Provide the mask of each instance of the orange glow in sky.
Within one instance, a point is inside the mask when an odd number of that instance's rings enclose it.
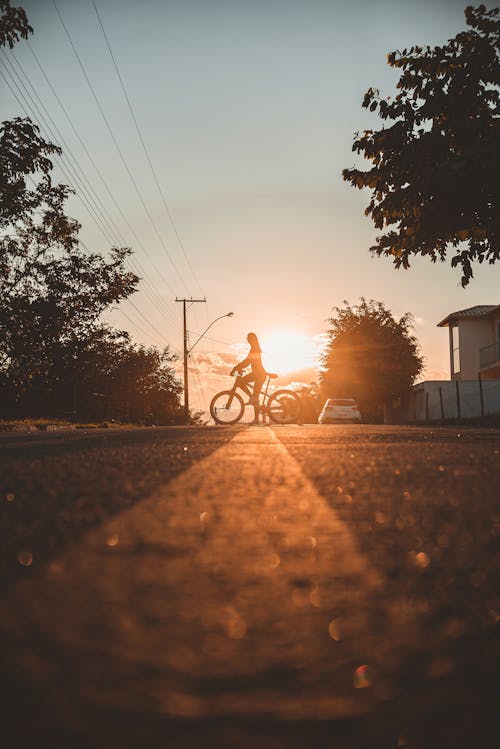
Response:
[[[292,329],[278,329],[263,335],[260,341],[263,353],[263,363],[267,370],[280,374],[284,374],[312,367],[316,364],[319,351],[314,339]]]
[[[130,333],[135,343],[169,348],[180,357],[176,371],[183,378],[183,319],[176,297],[208,300],[188,307],[187,324],[195,349],[190,359],[191,405],[207,412],[213,394],[232,383],[228,372],[249,353],[245,334],[255,330],[262,346],[264,367],[296,382],[318,381],[318,356],[333,308],[346,300],[355,305],[361,296],[383,302],[396,318],[411,311],[426,363],[425,379],[449,379],[448,336],[436,323],[452,311],[498,302],[499,270],[486,264],[474,268],[474,281],[463,290],[458,269],[416,257],[410,270],[396,271],[390,260],[369,255],[378,232],[364,212],[370,198],[370,192],[355,190],[342,179],[343,168],[369,169],[371,164],[351,151],[356,132],[385,126],[376,113],[362,107],[364,93],[371,86],[379,88],[382,97],[394,95],[399,73],[387,64],[387,52],[415,45],[441,45],[465,28],[464,0],[433,0],[432,4],[397,0],[343,2],[339,0],[302,2],[188,2],[147,0],[143,3],[97,0],[112,55],[91,2],[60,2],[58,15],[51,0],[18,0],[34,29],[29,45],[22,39],[15,47],[14,69],[25,71],[28,99],[16,78],[2,66],[8,80],[0,79],[2,120],[24,115],[25,104],[32,111],[37,95],[58,130],[52,135],[42,127],[44,137],[63,146],[64,157],[74,164],[69,173],[55,158],[53,180],[76,188],[67,203],[67,214],[82,224],[80,238],[91,251],[107,253],[112,245],[132,247],[131,267],[143,279],[132,298],[103,312],[103,322]],[[115,66],[127,90],[131,114]],[[75,45],[69,43],[61,17]],[[204,337],[196,339],[217,319]]]

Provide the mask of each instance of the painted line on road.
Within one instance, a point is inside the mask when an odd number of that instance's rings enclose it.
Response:
[[[370,623],[365,601],[382,583],[377,573],[357,547],[352,533],[318,492],[271,429],[254,427],[237,433],[233,439],[154,492],[152,496],[93,531],[34,578],[11,590],[0,623],[19,650],[19,664],[82,730],[90,706],[138,713],[154,708],[161,716],[272,715],[288,719],[353,717],[366,711],[371,703],[364,690],[356,690],[346,676],[357,662],[356,643]],[[33,652],[26,654],[26,642],[31,642]]]

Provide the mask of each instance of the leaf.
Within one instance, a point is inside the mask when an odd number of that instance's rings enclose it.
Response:
[[[454,264],[461,267],[465,278],[471,279],[471,262],[481,262],[486,256],[492,263],[500,259],[497,218],[500,213],[500,153],[497,145],[500,140],[497,45],[500,32],[499,10],[486,11],[484,7],[466,9],[466,22],[472,28],[439,46],[414,46],[408,51],[388,53],[388,64],[402,68],[394,101],[389,104],[390,96],[382,100],[375,88],[369,88],[362,105],[383,119],[393,120],[393,125],[356,138],[353,148],[372,164],[367,170],[355,169],[343,173],[343,177],[357,188],[369,187],[372,199],[364,212],[372,218],[375,228],[386,231],[377,238],[376,253],[391,257],[396,266],[409,267],[409,255],[422,255],[433,261],[446,259],[447,248],[470,239],[474,244],[468,255],[460,254]],[[405,250],[402,255],[388,251],[390,243]]]

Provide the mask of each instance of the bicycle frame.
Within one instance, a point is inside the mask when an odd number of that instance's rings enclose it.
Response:
[[[278,376],[267,372],[260,393],[262,397],[253,407],[255,412],[254,423],[258,423],[259,414],[262,414],[265,424],[268,417],[270,421],[279,424],[288,424],[300,419],[300,402],[295,393],[285,389],[273,389],[270,393],[270,380]],[[214,396],[210,405],[210,412],[216,423],[236,424],[242,417],[247,404],[238,390],[249,397],[256,391],[252,382],[241,382],[244,378],[239,371],[235,376],[232,388],[221,391]],[[236,400],[236,412],[231,410]],[[224,414],[222,418],[217,414]]]
[[[239,389],[243,391],[247,396],[251,396],[254,391],[253,383],[241,383],[242,375],[238,372],[235,376],[235,380],[231,391],[231,395],[228,402],[228,406],[231,405],[233,394]],[[254,406],[255,409],[266,413],[266,401],[269,400],[270,395],[268,393],[270,382],[272,378],[271,374],[266,372],[266,377],[264,386],[260,394],[261,398],[258,405]]]

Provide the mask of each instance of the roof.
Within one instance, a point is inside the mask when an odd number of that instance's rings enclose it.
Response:
[[[452,323],[461,319],[474,319],[487,317],[496,312],[500,311],[500,305],[478,305],[451,313],[438,324],[438,327],[444,327],[449,325]]]

